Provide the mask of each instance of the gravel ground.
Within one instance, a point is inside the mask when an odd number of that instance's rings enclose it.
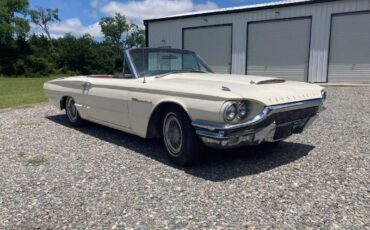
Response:
[[[151,229],[155,228],[188,229],[209,228],[213,229],[268,228],[291,229],[313,228],[334,229],[370,229],[370,223],[370,105],[370,87],[352,88],[329,88],[328,108],[304,134],[291,137],[278,148],[264,147],[252,147],[222,152],[210,150],[205,163],[189,168],[179,168],[168,161],[158,140],[146,140],[94,124],[78,129],[69,126],[61,112],[47,104],[0,113],[0,228],[7,229],[113,228]]]

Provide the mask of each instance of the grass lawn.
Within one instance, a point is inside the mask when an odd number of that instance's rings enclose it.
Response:
[[[48,101],[44,94],[42,89],[43,83],[49,80],[57,78],[55,77],[50,77],[28,78],[21,77],[13,78],[8,78],[0,77],[0,109],[12,107],[18,107],[38,103]]]

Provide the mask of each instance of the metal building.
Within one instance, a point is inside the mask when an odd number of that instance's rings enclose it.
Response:
[[[302,81],[317,82],[339,82],[370,83],[370,0],[291,0],[264,4],[252,5],[184,14],[161,18],[145,20],[147,40],[147,46],[152,47],[168,46],[193,50],[200,54],[213,68],[217,72],[223,73],[246,74],[273,76]]]

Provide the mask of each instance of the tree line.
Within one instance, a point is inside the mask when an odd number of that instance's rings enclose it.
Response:
[[[39,8],[30,10],[28,0],[0,0],[0,76],[7,76],[11,77],[22,76],[76,75],[81,74],[86,74],[117,73],[122,71],[123,55],[124,49],[144,46],[145,42],[145,32],[135,24],[130,24],[123,15],[117,13],[112,17],[102,17],[99,23],[104,38],[98,41],[89,34],[85,34],[77,37],[69,33],[59,38],[53,38],[49,30],[49,24],[59,21],[58,9],[47,9]],[[30,23],[37,25],[43,34],[34,34],[30,29]]]

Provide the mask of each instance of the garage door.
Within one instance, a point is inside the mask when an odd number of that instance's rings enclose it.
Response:
[[[227,25],[225,26],[216,26],[184,29],[183,34],[183,48],[188,50],[192,50],[199,54],[212,68],[215,72],[220,73],[231,73],[231,63],[232,41],[232,25]]]
[[[370,13],[361,13],[357,14],[337,15],[332,17],[331,38],[329,61],[328,82],[370,82]]]
[[[248,23],[248,30],[247,63],[247,74],[278,77],[290,80],[307,81],[309,60],[310,38],[311,18],[303,18],[301,19],[295,19],[272,21],[264,22]]]

